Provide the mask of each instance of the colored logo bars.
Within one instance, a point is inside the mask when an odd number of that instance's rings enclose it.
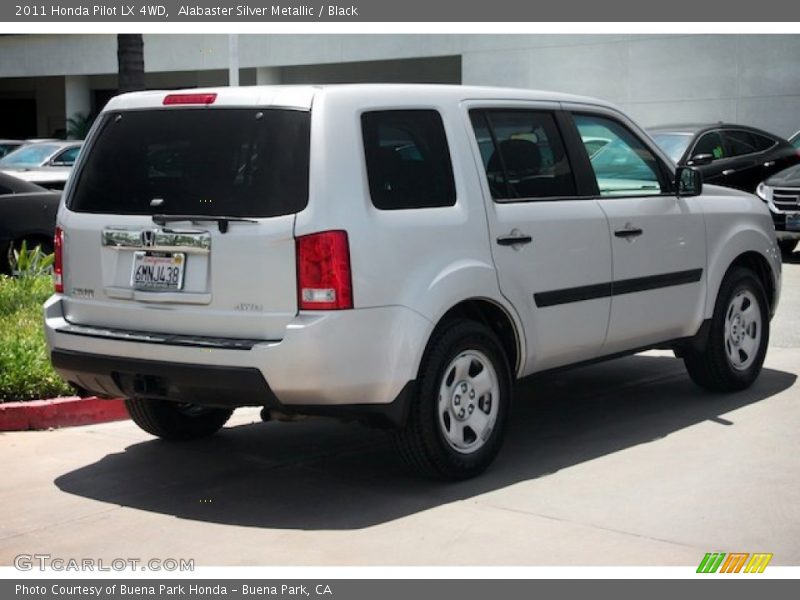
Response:
[[[773,553],[755,553],[751,554],[745,553],[706,553],[695,572],[700,573],[737,573],[741,572],[748,573],[763,573],[773,556]]]

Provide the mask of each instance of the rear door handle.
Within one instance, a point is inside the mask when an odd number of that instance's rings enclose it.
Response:
[[[775,165],[775,161],[770,160],[772,161],[767,161],[763,163],[763,165],[765,168],[769,168]]]
[[[498,245],[515,247],[519,245],[528,244],[532,242],[532,237],[514,228],[509,234],[498,236],[496,240]]]
[[[614,233],[615,237],[628,239],[632,238],[637,237],[643,234],[643,229],[634,227],[628,224],[625,228],[616,230]]]
[[[735,169],[727,169],[722,171],[722,175],[727,176],[732,175],[734,172],[735,174]]]

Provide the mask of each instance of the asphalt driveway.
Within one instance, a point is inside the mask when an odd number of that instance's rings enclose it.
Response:
[[[17,554],[45,553],[62,557],[192,558],[200,565],[696,565],[707,551],[774,552],[773,564],[800,565],[800,388],[800,264],[785,265],[785,285],[764,373],[752,390],[732,395],[709,395],[690,384],[681,362],[665,352],[652,352],[551,376],[519,386],[508,442],[490,471],[476,480],[445,485],[421,480],[402,468],[383,432],[319,419],[295,423],[260,423],[256,409],[239,410],[222,433],[209,440],[179,444],[156,441],[127,421],[48,432],[0,433],[0,501],[4,506],[0,527],[0,565],[10,565]]]

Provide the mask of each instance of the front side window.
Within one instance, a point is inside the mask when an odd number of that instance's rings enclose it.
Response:
[[[575,115],[575,124],[583,141],[602,137],[610,141],[589,158],[601,196],[624,196],[655,195],[663,192],[658,174],[659,169],[657,160],[651,151],[628,129],[614,120],[599,116],[589,115]]]
[[[727,157],[724,147],[721,135],[718,131],[713,131],[704,134],[700,137],[695,146],[692,155],[692,157],[703,154],[710,154],[715,160],[725,158]]]
[[[455,185],[445,131],[440,114],[434,110],[391,110],[366,112],[362,116],[362,131],[370,193],[373,205],[378,209],[389,210],[442,207],[455,205],[456,200]]]
[[[496,200],[512,200],[576,196],[576,189],[574,178],[554,116],[547,112],[520,110],[472,110],[470,114],[492,196]]]
[[[154,214],[250,217],[270,217],[295,213],[303,209],[308,200],[310,112],[280,109],[193,109],[159,109],[113,113],[105,115],[99,132],[80,169],[70,204],[70,209],[81,212],[150,215]]]

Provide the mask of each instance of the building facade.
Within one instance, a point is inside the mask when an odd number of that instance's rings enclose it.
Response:
[[[231,62],[238,63],[239,85],[360,82],[432,82],[506,86],[554,90],[598,97],[614,102],[646,126],[682,122],[732,121],[756,126],[786,137],[800,129],[800,35],[477,35],[471,34],[375,35],[257,34],[236,36],[233,45],[229,35],[149,34],[144,36],[146,86],[151,89],[228,85]],[[41,35],[8,35],[0,37],[0,138],[38,137],[64,134],[67,118],[96,113],[117,90],[116,35]]]

